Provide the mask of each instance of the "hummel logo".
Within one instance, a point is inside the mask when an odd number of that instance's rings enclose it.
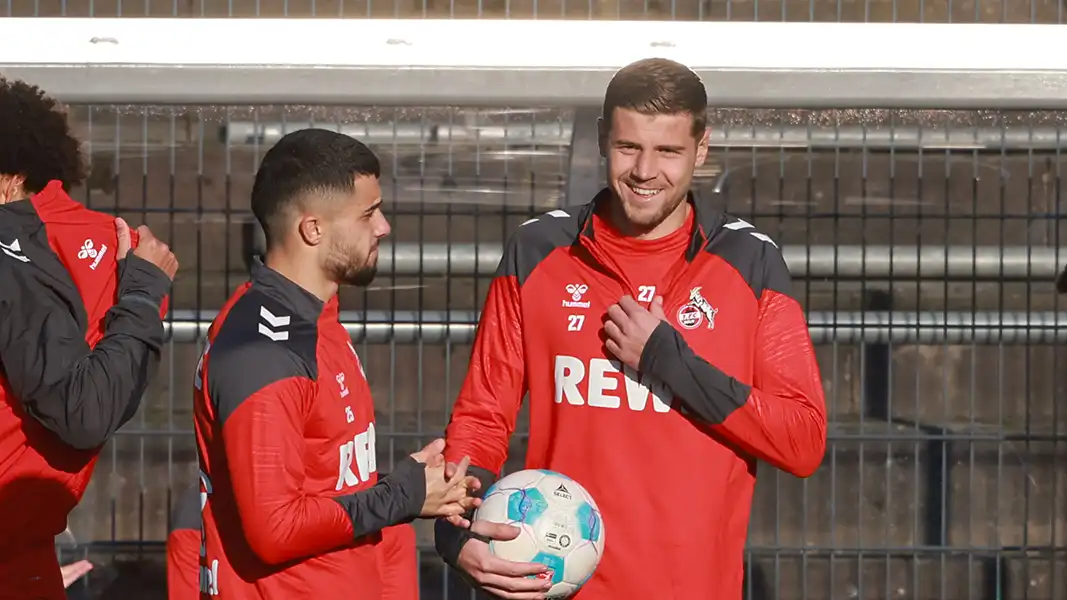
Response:
[[[22,249],[21,249],[19,240],[16,238],[10,245],[0,242],[0,250],[6,255],[25,263],[29,263],[30,259],[24,255]]]
[[[738,219],[737,221],[729,223],[723,226],[726,229],[737,231],[755,228],[752,224],[742,219]],[[759,232],[753,231],[748,234],[759,240],[772,245],[776,248],[779,246],[768,236]]]
[[[289,337],[288,331],[277,331],[278,328],[289,326],[291,321],[290,316],[276,316],[265,307],[261,306],[260,313],[260,317],[264,320],[259,323],[258,328],[259,333],[267,337],[273,341],[286,341]]]
[[[90,265],[90,270],[96,270],[108,250],[108,245],[102,245],[98,251],[94,246],[94,242],[90,239],[86,239],[83,243],[77,255],[80,260],[93,259]]]

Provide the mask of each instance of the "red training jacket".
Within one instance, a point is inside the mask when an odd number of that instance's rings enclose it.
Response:
[[[337,297],[324,303],[268,266],[255,264],[250,282],[241,286],[223,308],[209,330],[208,343],[195,376],[194,406],[202,491],[207,499],[203,512],[205,551],[200,560],[202,598],[217,596],[226,600],[307,598],[360,600],[381,598],[383,585],[380,561],[382,528],[411,521],[420,513],[425,497],[424,467],[410,457],[398,463],[388,477],[378,478],[377,471],[373,401],[359,360],[344,327],[338,321]]]
[[[605,189],[589,204],[574,211],[555,210],[523,225],[509,240],[483,309],[468,373],[447,429],[447,456],[452,462],[470,454],[472,463],[495,474],[501,471],[523,396],[530,392],[530,431],[525,467],[558,470],[584,485],[600,505],[604,519],[605,552],[597,572],[577,595],[578,600],[653,598],[660,600],[738,600],[742,597],[743,553],[758,459],[803,478],[818,469],[825,451],[826,421],[822,384],[804,314],[790,292],[791,279],[777,244],[746,222],[720,212],[693,197],[694,223],[687,247],[668,272],[656,272],[653,281],[630,280],[616,257],[594,236],[593,215],[612,199]],[[648,339],[636,373],[608,354],[601,339],[606,309],[629,294],[647,308],[657,295],[664,298],[666,318]]]
[[[117,234],[113,216],[90,210],[69,198],[56,180],[30,199],[0,205],[0,418],[0,514],[8,516],[0,521],[0,598],[66,598],[54,550],[54,537],[66,528],[68,514],[83,496],[101,447],[121,425],[132,417],[158,364],[164,333],[162,322],[170,281],[161,270],[132,254],[120,265],[116,259]]]

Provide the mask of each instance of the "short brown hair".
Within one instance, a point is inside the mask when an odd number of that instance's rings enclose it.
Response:
[[[683,64],[663,58],[650,58],[634,62],[620,69],[609,82],[605,95],[602,112],[603,119],[610,124],[615,108],[629,109],[644,115],[687,114],[693,116],[693,135],[698,138],[703,135],[707,122],[707,94],[703,83],[697,74]]]

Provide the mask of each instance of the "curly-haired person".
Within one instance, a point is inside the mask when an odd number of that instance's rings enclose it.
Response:
[[[161,317],[178,264],[170,249],[143,226],[134,231],[122,220],[90,210],[68,197],[69,189],[83,183],[86,173],[79,142],[72,134],[61,106],[34,85],[0,78],[0,515],[0,599],[28,598],[54,600],[65,599],[64,584],[54,549],[54,537],[66,528],[67,516],[83,495],[102,446],[120,426],[133,416],[158,364],[164,333]]]

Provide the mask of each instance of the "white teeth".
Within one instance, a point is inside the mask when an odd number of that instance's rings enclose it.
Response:
[[[651,190],[642,188],[638,188],[631,185],[630,188],[633,192],[641,196],[648,197],[654,196],[661,190]]]

